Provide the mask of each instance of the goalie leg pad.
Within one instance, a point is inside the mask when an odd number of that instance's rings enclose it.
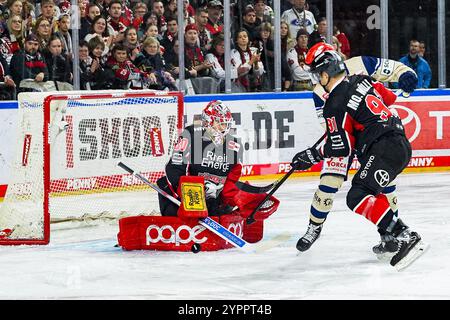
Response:
[[[198,223],[198,219],[190,219],[175,217],[151,216],[134,216],[120,219],[119,223],[118,244],[125,250],[149,250],[172,251],[185,251],[190,252],[194,244],[200,245],[202,251],[215,251],[223,249],[234,248],[234,246],[228,242]],[[236,215],[229,215],[221,217],[210,218],[218,222],[234,234],[242,238],[245,236],[244,231],[244,219]]]
[[[320,224],[324,222],[327,216],[331,210],[333,205],[334,197],[338,190],[340,189],[345,178],[339,175],[325,175],[321,177],[319,186],[314,195],[310,211],[310,219],[314,222]]]

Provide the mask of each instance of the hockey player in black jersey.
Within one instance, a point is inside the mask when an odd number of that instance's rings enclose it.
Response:
[[[205,188],[206,202],[210,216],[231,213],[235,204],[235,196],[239,191],[235,184],[241,176],[243,151],[238,139],[229,134],[233,120],[230,110],[223,102],[214,100],[209,103],[202,112],[201,125],[191,125],[185,128],[176,144],[171,158],[165,168],[165,175],[157,181],[159,187],[178,199],[177,190],[180,177],[186,175],[203,176],[205,180]],[[160,211],[163,216],[177,216],[178,207],[163,196],[159,195]]]
[[[396,96],[381,84],[374,81],[369,76],[346,76],[345,67],[340,57],[334,51],[322,51],[316,55],[310,65],[311,69],[317,76],[319,83],[329,95],[323,110],[327,128],[327,139],[321,150],[309,149],[300,152],[293,158],[292,165],[301,170],[306,170],[326,157],[348,157],[355,151],[361,166],[352,181],[352,186],[347,195],[347,204],[350,209],[366,218],[376,225],[381,236],[381,244],[373,248],[375,254],[390,254],[390,264],[401,270],[424,252],[426,246],[417,232],[411,231],[391,208],[385,192],[395,178],[407,165],[411,156],[411,147],[405,135],[401,121],[388,107],[395,101]],[[322,229],[323,222],[310,221],[306,234],[298,241],[297,248],[301,251],[306,251],[319,236]]]

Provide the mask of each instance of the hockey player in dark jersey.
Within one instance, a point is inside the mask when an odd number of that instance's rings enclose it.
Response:
[[[178,197],[177,190],[180,177],[186,175],[203,176],[205,180],[205,188],[206,202],[210,216],[214,216],[231,213],[236,205],[235,201],[236,195],[239,191],[235,184],[239,179],[241,174],[243,149],[238,139],[229,134],[233,120],[230,110],[220,101],[210,101],[202,113],[202,122],[198,125],[191,125],[185,128],[174,148],[172,156],[165,169],[166,175],[158,180],[158,186],[173,196]],[[160,208],[162,216],[176,216],[178,207],[163,196],[159,195]]]
[[[344,61],[345,71],[347,75],[367,75],[380,82],[397,83],[403,95],[407,95],[413,92],[417,84],[417,77],[415,73],[412,69],[397,61],[367,56],[358,56]],[[314,194],[310,209],[310,219],[317,224],[322,224],[325,220],[332,209],[334,197],[338,191],[342,186],[343,182],[347,180],[348,170],[352,163],[353,158],[353,154],[348,157],[332,157],[324,159],[322,167],[319,185]],[[314,88],[313,99],[317,115],[320,123],[325,129],[326,125],[323,115],[323,107],[325,102],[329,95],[318,82]],[[326,51],[335,51],[334,47],[324,42],[319,42],[310,49],[306,57],[306,63],[311,64],[315,56]],[[393,181],[383,191],[387,197],[393,211],[397,213],[397,198],[395,181]],[[301,251],[310,248],[301,241],[298,247]]]
[[[304,171],[324,158],[337,157],[348,157],[355,151],[361,166],[352,181],[352,186],[347,195],[347,205],[353,211],[363,216],[376,225],[381,236],[381,243],[373,249],[376,254],[389,255],[391,264],[399,269],[404,268],[425,251],[426,247],[418,233],[410,230],[398,217],[398,213],[393,211],[385,194],[390,184],[407,165],[411,156],[411,147],[405,135],[401,120],[387,107],[395,102],[396,95],[371,78],[363,75],[347,76],[344,63],[335,51],[314,51],[314,56],[310,64],[311,71],[316,74],[320,84],[329,95],[324,106],[323,113],[327,129],[327,138],[324,145],[318,150],[310,148],[298,153],[293,159],[292,166]],[[307,232],[296,245],[301,252],[307,250],[319,237],[324,220],[319,222],[311,219]]]

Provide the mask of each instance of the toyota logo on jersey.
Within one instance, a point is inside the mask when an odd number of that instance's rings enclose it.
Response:
[[[374,175],[374,177],[376,181],[381,187],[385,187],[388,185],[390,181],[390,177],[388,172],[384,170],[377,170]]]

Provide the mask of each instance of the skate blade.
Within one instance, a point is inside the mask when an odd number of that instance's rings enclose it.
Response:
[[[388,262],[392,259],[395,254],[395,252],[393,253],[390,252],[386,253],[376,254],[377,259],[382,262]]]
[[[401,271],[408,267],[409,266],[429,249],[430,245],[425,243],[421,240],[411,249],[411,250],[408,254],[395,265],[395,267],[397,271]]]

